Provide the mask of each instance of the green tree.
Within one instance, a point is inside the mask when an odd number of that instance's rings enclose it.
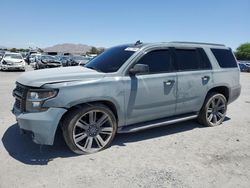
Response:
[[[37,48],[37,51],[41,53],[45,52],[40,48]]]
[[[241,44],[236,50],[235,54],[238,60],[250,60],[250,43],[243,43],[245,44]]]
[[[99,48],[98,50],[98,54],[100,54],[105,51],[105,48]]]
[[[17,49],[16,48],[12,48],[11,47],[10,52],[17,52]]]
[[[98,49],[96,47],[92,47],[89,53],[92,54],[98,54]]]

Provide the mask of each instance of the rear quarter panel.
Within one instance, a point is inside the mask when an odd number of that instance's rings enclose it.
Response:
[[[238,66],[234,68],[221,68],[215,57],[210,49],[211,48],[205,48],[205,50],[212,65],[213,71],[212,70],[213,78],[213,82],[210,86],[211,88],[221,86],[226,86],[229,90],[229,100],[228,102],[230,103],[236,99],[240,94],[241,89],[240,80],[240,70]],[[225,47],[221,47],[224,49],[225,49]]]

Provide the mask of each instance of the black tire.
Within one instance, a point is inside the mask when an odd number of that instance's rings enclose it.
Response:
[[[36,62],[35,67],[34,69],[37,70],[39,69],[39,66]]]
[[[208,93],[198,117],[198,122],[203,125],[206,126],[212,127],[220,125],[223,121],[226,115],[227,107],[227,100],[223,94],[214,92],[210,92],[212,93]],[[216,107],[211,107],[213,106],[213,102],[214,100],[216,104],[216,99],[218,104],[219,102],[220,104],[216,105],[218,106]],[[220,103],[219,100],[220,100],[222,102]],[[224,106],[224,107],[221,106],[225,105]],[[212,113],[211,111],[212,108]],[[212,120],[211,118],[212,116]]]
[[[114,138],[117,131],[117,122],[115,117],[113,113],[108,107],[104,105],[99,103],[94,103],[96,104],[87,104],[73,109],[66,114],[62,121],[62,129],[64,138],[67,145],[70,149],[72,151],[77,154],[88,154],[97,152],[105,149],[109,147],[111,144]],[[88,113],[92,112],[97,110],[96,114],[102,112],[107,116],[109,124],[113,124],[108,128],[112,129],[112,133],[109,134],[108,139],[103,147],[97,149],[93,148],[93,151],[86,151],[81,143],[79,142],[76,143],[76,139],[77,134],[75,134],[76,129],[79,128],[77,125],[82,119],[80,118],[84,118],[86,117]],[[92,135],[91,137],[93,137],[91,142],[91,146],[94,144],[100,146],[100,142],[98,143],[97,143],[99,139],[95,139],[101,135],[101,129],[99,133],[99,134],[95,133],[96,137]],[[89,122],[89,126],[87,130],[83,129],[83,133],[87,135],[87,133],[95,125],[90,125],[91,123],[90,124]],[[88,145],[87,141],[90,137],[90,135],[89,134],[86,138],[85,144],[83,145]],[[85,139],[85,138],[81,140],[82,143]],[[96,116],[96,121],[98,120]],[[95,126],[97,126],[97,121]],[[100,127],[103,125],[99,126]]]

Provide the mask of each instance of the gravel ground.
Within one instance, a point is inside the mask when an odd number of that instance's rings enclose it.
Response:
[[[22,72],[0,72],[0,136],[1,140],[0,145],[0,188],[15,187],[23,187],[27,188],[42,187],[120,187],[124,188],[133,187],[214,187],[243,187],[250,188],[250,114],[250,74],[246,73],[241,74],[242,93],[239,99],[228,107],[227,120],[220,126],[212,128],[202,127],[194,121],[190,121],[176,124],[132,134],[123,134],[117,135],[112,146],[104,151],[94,154],[82,156],[78,156],[70,152],[59,135],[54,146],[41,146],[34,144],[28,136],[24,135],[19,135],[19,130],[15,122],[15,118],[10,112],[13,102],[12,92],[16,79]]]

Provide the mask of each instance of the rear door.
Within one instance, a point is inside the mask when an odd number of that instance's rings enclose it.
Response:
[[[177,74],[177,99],[176,114],[182,114],[199,111],[202,106],[207,92],[210,85],[212,81],[212,72],[211,65],[206,54],[202,48],[174,48],[174,63],[178,71]]]

